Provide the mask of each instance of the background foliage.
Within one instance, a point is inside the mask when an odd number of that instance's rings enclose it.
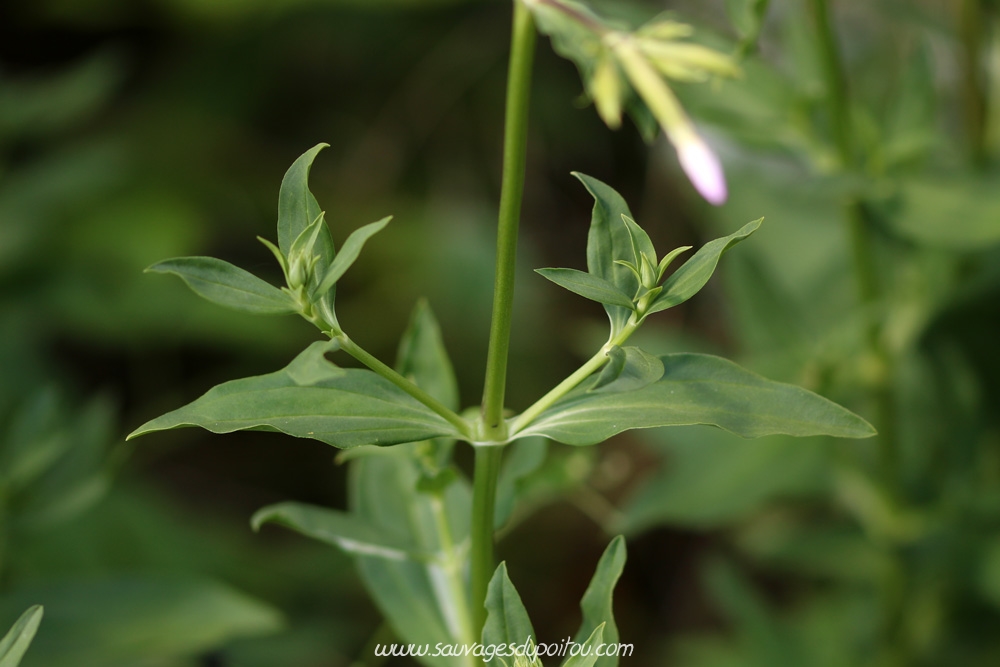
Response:
[[[341,665],[374,660],[367,641],[386,635],[347,558],[270,527],[254,536],[247,519],[260,506],[287,499],[343,508],[347,483],[330,447],[269,434],[212,436],[191,429],[124,446],[123,434],[222,380],[280,369],[314,337],[307,323],[232,314],[199,301],[180,284],[141,270],[166,256],[211,254],[262,273],[275,264],[253,236],[270,234],[280,176],[296,156],[319,141],[330,142],[310,181],[338,242],[363,222],[396,215],[338,287],[339,316],[368,348],[390,361],[415,299],[427,297],[441,323],[465,404],[477,403],[489,316],[509,2],[461,1],[44,0],[3,3],[0,28],[0,629],[37,601],[47,610],[25,665]],[[634,665],[996,665],[1000,594],[1000,355],[995,350],[1000,321],[1000,191],[997,174],[995,3],[987,2],[830,2],[844,79],[833,73],[809,3],[772,1],[755,47],[757,2],[594,2],[594,7],[635,24],[668,9],[699,26],[704,41],[744,55],[742,77],[677,91],[724,159],[730,202],[711,210],[690,190],[664,141],[647,147],[631,124],[610,133],[592,109],[578,109],[583,87],[574,66],[539,44],[508,403],[522,409],[599,345],[605,321],[598,305],[565,295],[530,269],[582,265],[591,200],[569,171],[589,173],[621,191],[658,247],[698,245],[765,215],[761,230],[729,256],[709,288],[635,336],[651,352],[721,352],[770,377],[804,386],[859,411],[880,429],[879,441],[741,440],[701,427],[624,434],[595,450],[550,445],[545,462],[512,452],[507,484],[522,494],[500,548],[541,638],[563,638],[579,627],[578,601],[611,534],[626,532],[630,557],[615,597],[619,633],[636,647]],[[865,248],[851,241],[858,224],[869,232]]]

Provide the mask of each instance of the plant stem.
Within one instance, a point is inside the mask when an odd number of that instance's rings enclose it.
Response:
[[[607,353],[612,346],[621,346],[638,327],[639,323],[635,322],[633,317],[615,337],[610,340],[592,357],[573,373],[561,382],[513,420],[510,427],[510,434],[514,435],[530,425],[538,416],[604,365],[608,360]]]
[[[493,552],[494,542],[494,523],[496,491],[503,448],[499,446],[480,446],[476,448],[472,513],[471,520],[471,547],[470,551],[471,567],[470,575],[473,610],[473,626],[476,632],[480,634],[486,619],[485,601],[488,585],[495,569]]]
[[[868,318],[865,333],[868,347],[879,368],[879,386],[875,391],[880,469],[883,482],[890,495],[896,495],[897,487],[898,447],[895,434],[895,402],[891,386],[892,374],[892,358],[882,339],[882,327],[876,309],[883,297],[878,278],[878,263],[873,240],[869,210],[861,199],[854,198],[846,204],[845,217],[859,299]],[[847,82],[830,19],[827,0],[811,0],[815,26],[829,98],[830,121],[842,168],[847,171],[853,168],[855,160]]]
[[[485,439],[500,441],[506,439],[503,417],[507,364],[510,337],[518,228],[524,184],[527,146],[527,130],[531,75],[536,37],[534,22],[530,12],[520,0],[515,0],[512,41],[508,77],[502,184],[498,226],[498,237],[492,318],[482,406],[483,434]]]
[[[518,229],[524,186],[530,89],[536,34],[533,17],[521,0],[515,0],[508,77],[504,140],[503,169],[499,214],[494,299],[482,407],[480,440],[506,441],[506,424],[503,418],[507,365],[511,327]],[[495,497],[502,453],[502,447],[476,447],[472,514],[471,518],[470,583],[474,632],[480,634],[486,618],[485,601],[488,585],[494,569],[494,530]]]
[[[456,428],[463,438],[472,440],[472,430],[469,422],[458,415],[432,396],[369,353],[358,345],[345,334],[341,333],[334,337],[342,350],[382,377],[388,380],[408,394],[442,417]]]
[[[960,10],[960,32],[964,48],[964,96],[970,157],[974,166],[981,167],[985,164],[987,156],[986,145],[989,94],[987,88],[988,78],[985,74],[982,63],[984,32],[989,24],[989,18],[981,0],[963,0]]]

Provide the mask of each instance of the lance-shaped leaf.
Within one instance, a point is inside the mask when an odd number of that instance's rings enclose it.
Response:
[[[583,616],[583,621],[574,641],[583,643],[590,635],[603,627],[602,641],[609,644],[618,642],[619,636],[613,613],[613,591],[623,571],[626,559],[625,539],[619,535],[612,540],[601,557],[592,579],[580,603]],[[601,656],[595,660],[597,667],[615,667],[618,663],[618,656]]]
[[[391,215],[378,221],[364,226],[354,231],[346,240],[339,253],[335,256],[315,292],[315,296],[322,296],[337,282],[356,260],[367,240],[386,226],[391,219]]]
[[[746,224],[739,230],[731,235],[714,240],[706,244],[700,249],[668,278],[664,283],[662,292],[649,308],[647,314],[661,311],[682,303],[701,290],[714,273],[720,257],[730,248],[748,237],[758,229],[763,219],[762,218]]]
[[[335,247],[325,220],[320,218],[322,211],[316,199],[308,188],[308,180],[311,167],[318,153],[329,145],[322,142],[306,152],[296,160],[284,175],[279,192],[277,231],[280,251],[287,257],[291,258],[293,244],[314,221],[320,219],[317,237],[311,244],[313,253],[316,257],[310,288],[316,288],[334,260]],[[337,322],[334,311],[335,289],[331,287],[318,297],[316,305],[321,316],[331,324]]]
[[[613,664],[617,664],[617,657],[603,656],[598,656],[598,647],[602,644],[608,644],[612,641],[605,641],[605,625],[601,624],[584,640],[577,640],[582,646],[577,655],[572,655],[564,661],[562,667],[592,667],[600,661],[614,660]]]
[[[629,263],[634,261],[631,238],[623,221],[623,216],[632,217],[626,202],[614,189],[598,180],[579,173],[574,173],[595,200],[588,236],[587,255],[587,265],[589,273],[612,284],[621,292],[629,297],[637,292],[639,285],[637,277],[626,267],[615,263],[618,259]],[[605,304],[605,308],[611,321],[612,333],[617,333],[624,327],[632,313],[631,306]]]
[[[519,595],[508,575],[505,563],[501,563],[497,568],[488,586],[485,603],[487,618],[482,633],[482,644],[487,645],[523,645],[527,640],[535,641],[535,634],[529,618]]]
[[[414,557],[415,553],[408,545],[390,535],[386,535],[370,524],[351,514],[326,508],[295,502],[283,502],[260,509],[252,516],[251,525],[256,532],[264,523],[273,523],[284,526],[304,535],[337,547],[350,554],[370,556],[392,560],[403,560]]]
[[[609,361],[602,370],[590,391],[615,392],[638,390],[660,379],[664,371],[663,365],[659,358],[633,346],[622,348],[614,346],[608,352]]]
[[[197,294],[210,301],[232,309],[255,314],[287,314],[296,312],[296,305],[291,297],[277,288],[246,271],[224,261],[210,257],[186,257],[162,261],[147,268],[147,272],[176,274]]]
[[[459,390],[453,367],[443,342],[440,327],[426,300],[420,300],[414,308],[409,324],[401,339],[397,355],[396,371],[412,380],[419,386],[450,409],[457,410],[459,406]]]
[[[636,391],[611,393],[589,391],[597,378],[587,381],[543,413],[515,436],[544,435],[560,442],[573,445],[593,445],[628,429],[701,424],[716,426],[746,438],[775,434],[800,436],[817,435],[856,438],[873,436],[876,432],[866,421],[848,410],[814,393],[793,385],[770,381],[727,360],[709,355],[683,353],[660,356],[665,370],[661,380]]]
[[[564,288],[588,299],[610,306],[632,309],[633,305],[632,299],[610,282],[598,276],[567,268],[544,268],[535,270],[540,275]]]
[[[310,191],[308,185],[309,172],[316,157],[328,144],[320,143],[300,156],[284,174],[279,193],[278,216],[277,228],[279,247],[286,256],[291,255],[292,245],[302,232],[312,224],[322,213],[318,203]]]
[[[0,667],[17,667],[32,641],[43,616],[43,608],[39,605],[34,605],[24,612],[5,636],[0,641]]]
[[[216,433],[228,433],[240,430],[276,431],[299,437],[315,439],[340,448],[348,448],[362,445],[390,445],[444,436],[455,437],[459,435],[452,425],[388,381],[368,370],[338,368],[322,355],[336,346],[331,343],[316,342],[284,369],[270,374],[228,382],[217,386],[189,405],[150,421],[131,434],[131,438],[151,432],[186,426],[199,426]]]

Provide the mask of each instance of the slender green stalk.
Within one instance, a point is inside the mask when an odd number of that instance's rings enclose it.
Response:
[[[604,365],[608,360],[607,352],[614,346],[621,346],[639,326],[633,319],[612,339],[606,344],[592,357],[574,372],[514,419],[510,427],[510,434],[514,435],[528,426],[542,413]]]
[[[388,380],[411,396],[442,417],[454,426],[464,438],[472,440],[472,430],[469,422],[458,415],[432,396],[385,364],[358,345],[345,334],[341,333],[334,337],[342,350],[382,377]]]
[[[503,176],[498,225],[498,238],[492,319],[482,406],[483,436],[488,440],[502,441],[506,439],[503,415],[512,312],[517,240],[525,173],[528,116],[531,75],[536,37],[534,22],[530,12],[520,0],[515,0],[512,41],[508,77],[504,148]]]
[[[506,426],[503,416],[512,313],[518,229],[524,185],[531,75],[536,37],[536,31],[531,13],[520,0],[515,0],[508,78],[505,126],[503,176],[498,225],[498,238],[492,319],[482,405],[481,440],[506,441]],[[475,632],[480,633],[485,621],[485,601],[488,584],[494,569],[494,529],[495,497],[502,453],[502,447],[476,447],[472,516],[471,521],[471,590]]]
[[[503,448],[499,446],[481,446],[476,448],[472,513],[471,520],[471,572],[470,572],[474,627],[476,632],[480,633],[486,619],[485,601],[488,585],[494,571],[494,523],[496,490]]]
[[[875,251],[869,212],[863,201],[855,199],[848,202],[845,209],[845,217],[859,299],[869,319],[866,329],[867,345],[880,367],[881,381],[875,395],[881,475],[889,493],[895,495],[897,490],[898,446],[894,428],[895,414],[895,402],[891,386],[892,358],[882,339],[882,327],[877,318],[876,308],[882,296],[877,270],[878,262]],[[842,168],[849,170],[855,166],[854,147],[847,82],[830,18],[827,0],[811,0],[816,32],[829,98],[830,121]]]
[[[968,140],[970,156],[973,165],[979,167],[984,165],[987,157],[986,146],[989,93],[987,89],[988,81],[982,62],[984,32],[989,24],[987,12],[981,0],[963,0],[960,9],[960,32],[964,49],[964,88],[963,92],[968,131]]]

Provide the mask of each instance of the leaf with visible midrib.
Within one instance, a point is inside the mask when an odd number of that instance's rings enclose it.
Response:
[[[348,448],[363,445],[391,445],[443,436],[456,437],[460,435],[452,425],[385,379],[368,370],[338,368],[322,356],[331,348],[331,343],[316,342],[284,369],[270,374],[232,381],[217,386],[190,404],[148,422],[129,435],[129,439],[151,432],[186,426],[199,426],[215,433],[228,433],[240,430],[278,431],[297,437],[312,438],[339,448]]]
[[[159,262],[147,268],[147,272],[176,274],[198,295],[219,305],[240,311],[256,314],[288,314],[296,311],[296,304],[288,294],[248,272],[225,261],[210,257],[182,257]]]
[[[43,616],[43,608],[39,605],[34,605],[24,612],[5,636],[0,641],[0,667],[17,667],[32,641]]]
[[[535,634],[529,618],[518,593],[508,576],[505,563],[501,563],[497,568],[488,586],[485,604],[488,614],[482,633],[482,644],[487,645],[502,645],[514,644],[521,647],[528,639],[535,641]]]
[[[665,372],[660,380],[637,391],[610,393],[589,391],[597,379],[591,378],[539,416],[537,420],[515,435],[515,439],[539,434],[570,445],[590,445],[599,443],[624,430],[674,425],[706,424],[719,427],[747,438],[776,434],[801,436],[814,435],[855,438],[868,437],[876,433],[871,425],[850,411],[814,393],[793,385],[771,381],[747,370],[730,361],[710,355],[683,353],[660,356]]]

